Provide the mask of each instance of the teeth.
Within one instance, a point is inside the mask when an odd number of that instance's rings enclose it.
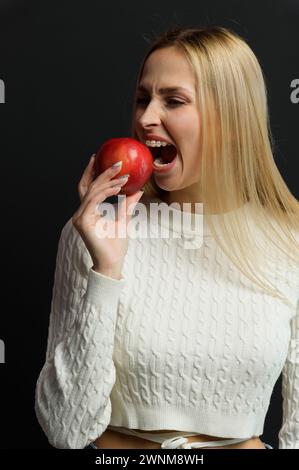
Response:
[[[163,162],[160,158],[156,158],[154,161],[154,165],[159,167],[163,167],[164,166],[169,164],[167,163],[163,163]]]
[[[168,143],[163,141],[146,140],[145,143],[147,146],[152,147],[157,147],[170,145],[172,145]]]

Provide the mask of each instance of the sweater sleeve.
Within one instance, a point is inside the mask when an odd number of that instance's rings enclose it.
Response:
[[[299,449],[299,300],[298,302],[296,315],[291,320],[291,337],[286,360],[282,372],[282,387],[283,409],[283,417],[282,426],[278,434],[279,440],[279,449]]]
[[[117,280],[100,274],[92,270],[92,259],[80,235],[75,228],[70,219],[63,228],[59,239],[49,322],[47,346],[45,362],[37,380],[35,394],[35,410],[37,418],[51,445],[57,448],[68,448],[72,449],[83,448],[102,434],[110,423],[111,409],[110,394],[116,378],[116,373],[112,357],[119,296],[125,283],[124,278]]]

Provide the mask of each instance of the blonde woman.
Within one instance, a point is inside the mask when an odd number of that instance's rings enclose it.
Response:
[[[78,186],[81,205],[62,230],[58,249],[45,364],[37,381],[35,409],[40,424],[52,445],[59,448],[160,448],[271,449],[260,438],[274,385],[283,372],[283,420],[279,433],[279,448],[298,448],[299,365],[298,360],[299,316],[298,306],[299,292],[299,204],[283,181],[273,158],[264,78],[258,60],[246,42],[235,33],[221,27],[189,29],[177,28],[164,33],[149,49],[140,67],[134,102],[132,136],[151,147],[155,160],[154,172],[143,191],[122,199],[116,220],[108,222],[115,228],[132,224],[132,209],[139,202],[141,227],[150,226],[149,236],[99,238],[96,233],[101,217],[97,208],[108,196],[118,193],[123,182],[114,178],[121,167],[109,169],[94,180],[93,157],[85,170]],[[169,228],[168,237],[150,235],[158,228]],[[151,208],[163,206],[163,218],[154,217]],[[179,222],[187,215],[197,229]]]

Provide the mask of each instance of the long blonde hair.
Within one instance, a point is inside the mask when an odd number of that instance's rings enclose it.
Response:
[[[284,294],[262,273],[272,251],[263,248],[277,247],[282,255],[286,255],[288,262],[299,266],[298,238],[294,235],[299,234],[299,203],[285,183],[276,165],[272,150],[274,142],[270,127],[265,79],[260,65],[255,55],[247,43],[235,33],[223,27],[202,27],[200,28],[174,28],[164,33],[151,45],[144,58],[138,74],[136,90],[140,80],[145,62],[151,53],[158,49],[174,46],[184,53],[195,74],[197,98],[201,115],[201,146],[199,153],[201,168],[198,182],[206,220],[215,239],[232,262],[250,279],[261,286],[263,290],[288,302]],[[144,188],[146,196],[163,198],[165,191],[156,185],[153,174]],[[251,235],[252,221],[254,226],[259,228],[266,237],[266,246],[259,245]],[[237,208],[250,202],[252,219],[249,225],[240,211],[229,211],[229,208]],[[134,121],[136,100],[135,94],[132,118],[132,137],[137,138]],[[216,213],[222,234],[218,234],[211,215]],[[230,216],[227,224],[226,211]]]

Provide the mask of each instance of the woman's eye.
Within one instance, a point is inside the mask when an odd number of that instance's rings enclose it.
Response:
[[[173,105],[180,105],[184,104],[184,103],[174,99],[169,99],[168,102],[168,104]]]
[[[174,99],[172,99],[171,98],[166,100],[167,105],[172,106],[176,106],[183,105],[184,103]],[[144,98],[137,98],[136,100],[136,104],[145,105],[148,101],[148,99]]]

